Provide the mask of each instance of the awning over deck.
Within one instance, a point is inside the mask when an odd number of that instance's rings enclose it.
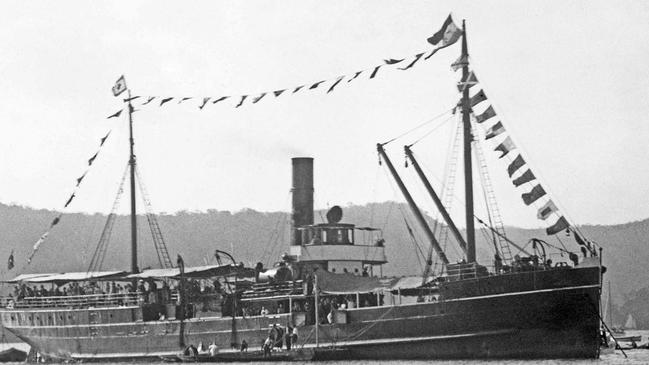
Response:
[[[51,274],[22,274],[7,282],[17,283],[17,282],[40,283],[58,283],[58,284],[76,281],[105,280],[116,279],[124,276],[126,272],[122,271],[105,271],[101,272],[75,272]]]
[[[192,267],[186,267],[184,272],[185,278],[205,278],[231,276],[236,275],[240,277],[254,277],[255,273],[254,269],[242,267],[237,265],[228,264],[226,265],[211,265]],[[128,279],[164,279],[168,278],[175,279],[180,279],[180,270],[177,268],[169,268],[167,269],[153,269],[145,270],[140,273],[128,275],[125,277]]]
[[[47,276],[56,275],[58,274],[48,273],[32,273],[30,274],[22,274],[12,279],[4,281],[4,282],[9,283],[17,283],[29,280],[34,278]]]

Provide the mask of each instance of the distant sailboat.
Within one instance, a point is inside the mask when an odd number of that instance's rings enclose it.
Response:
[[[605,308],[606,318],[605,322],[611,326],[611,330],[614,334],[621,335],[625,333],[623,328],[615,325],[613,321],[612,308],[613,304],[612,303],[612,297],[611,284],[609,280],[608,285],[608,296],[607,301],[605,304]]]
[[[629,314],[625,323],[624,328],[625,329],[630,330],[634,330],[638,327],[636,327],[636,322],[632,315],[630,314]]]

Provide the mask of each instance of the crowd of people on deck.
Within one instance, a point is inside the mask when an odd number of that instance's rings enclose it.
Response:
[[[162,303],[169,302],[172,297],[172,293],[178,293],[178,284],[172,281],[170,286],[166,281],[162,281],[159,285],[155,280],[141,280],[135,282],[99,282],[85,281],[81,282],[74,281],[61,285],[57,285],[53,283],[49,284],[47,289],[45,284],[31,286],[24,283],[17,284],[10,295],[17,300],[28,298],[40,298],[74,296],[93,295],[125,295],[132,294],[142,298],[145,303]],[[202,297],[206,295],[221,293],[221,285],[218,281],[214,281],[211,286],[205,285],[197,280],[187,280],[185,283],[185,294],[187,299],[191,300]]]

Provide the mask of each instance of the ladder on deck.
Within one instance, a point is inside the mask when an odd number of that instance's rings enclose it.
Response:
[[[492,238],[494,243],[499,249],[502,261],[508,263],[512,261],[512,256],[509,244],[506,238],[506,234],[491,181],[488,171],[488,169],[481,144],[476,138],[473,142],[473,149],[477,163],[478,171],[481,181],[482,188],[485,200],[490,227],[498,233],[491,232]],[[477,137],[475,125],[473,127],[473,135]]]
[[[462,123],[457,123],[457,127],[454,135],[452,145],[449,152],[449,159],[446,166],[444,174],[442,191],[441,194],[441,200],[446,210],[450,213],[453,204],[455,183],[456,179],[459,156],[459,153],[462,127]],[[439,236],[439,241],[443,248],[446,249],[448,241],[450,228],[446,225],[442,225]]]

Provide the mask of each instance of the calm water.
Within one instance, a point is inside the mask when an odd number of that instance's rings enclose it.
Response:
[[[626,365],[645,364],[649,364],[649,350],[639,349],[641,350],[626,350],[627,357],[626,359],[619,349],[613,353],[602,355],[599,360],[555,360],[527,361],[517,360],[503,361],[504,360],[482,361],[346,361],[316,362],[312,364],[333,365],[376,365],[380,364],[393,365],[420,364],[447,365],[468,365],[491,364],[520,365],[540,364],[541,365],[554,365],[569,364],[573,365],[598,363],[596,364],[622,364]],[[649,331],[629,331],[627,335],[642,335],[643,343],[649,341]],[[0,344],[0,350],[4,349],[9,345],[26,351],[30,348],[25,344],[22,343],[18,344]],[[249,364],[262,365],[269,365],[296,364],[296,362],[278,363],[280,362],[256,362]],[[168,365],[171,363],[159,362],[152,362],[146,364],[159,365]],[[118,363],[103,363],[106,365],[112,365]]]

